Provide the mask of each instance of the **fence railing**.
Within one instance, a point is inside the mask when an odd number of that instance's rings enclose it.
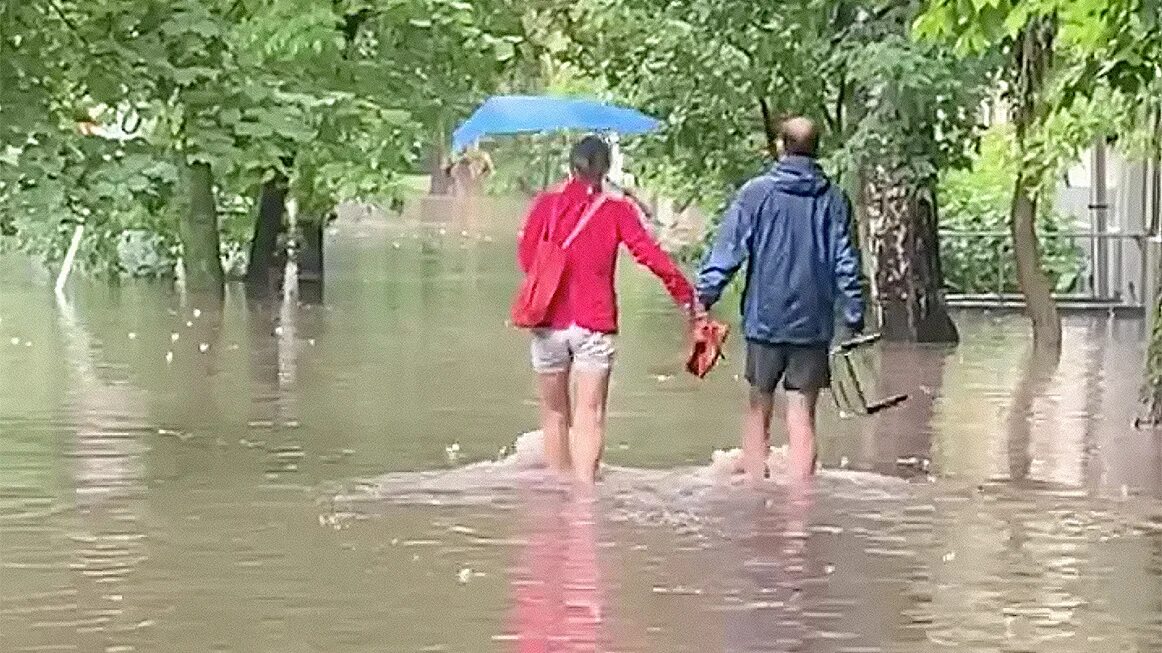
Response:
[[[1042,264],[1055,288],[1055,295],[1059,300],[1110,307],[1140,308],[1150,303],[1149,270],[1158,263],[1152,249],[1148,248],[1149,236],[1143,233],[1064,231],[1038,235]],[[939,234],[942,264],[949,300],[955,303],[1006,303],[1020,300],[1011,235],[1007,230],[941,230]]]

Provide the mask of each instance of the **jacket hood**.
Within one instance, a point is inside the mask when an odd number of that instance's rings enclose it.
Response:
[[[820,196],[830,188],[830,182],[817,162],[809,157],[794,155],[783,157],[772,169],[770,173],[774,180],[775,185],[779,190],[789,194],[811,197]]]

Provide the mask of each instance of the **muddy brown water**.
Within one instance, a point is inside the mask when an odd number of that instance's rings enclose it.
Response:
[[[792,495],[778,482],[755,492],[730,485],[711,462],[714,451],[734,447],[743,397],[740,345],[705,383],[681,375],[681,324],[655,280],[629,264],[622,267],[623,330],[613,392],[605,480],[596,505],[573,501],[527,468],[536,418],[524,340],[503,326],[514,273],[512,240],[517,208],[503,205],[469,223],[349,214],[329,233],[325,304],[251,304],[233,288],[219,311],[156,284],[75,282],[63,303],[53,300],[48,277],[20,258],[0,258],[0,651],[1162,651],[1162,435],[1130,428],[1137,406],[1143,328],[1139,320],[1068,318],[1063,358],[1056,366],[1031,356],[1022,318],[970,312],[956,315],[965,340],[956,350],[891,346],[870,357],[875,393],[909,392],[909,402],[874,419],[841,419],[828,403],[822,408],[822,473],[812,493]]]

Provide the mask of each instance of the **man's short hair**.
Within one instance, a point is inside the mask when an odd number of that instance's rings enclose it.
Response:
[[[589,135],[580,140],[572,149],[570,155],[570,166],[574,174],[592,183],[598,183],[604,178],[611,168],[611,150],[604,140],[595,135]]]
[[[796,116],[783,121],[780,127],[780,136],[786,154],[794,155],[809,156],[813,157],[817,155],[819,139],[819,130],[813,121],[803,116]]]

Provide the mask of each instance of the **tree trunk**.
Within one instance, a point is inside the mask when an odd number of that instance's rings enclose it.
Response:
[[[1016,178],[1009,221],[1017,267],[1018,281],[1033,328],[1034,346],[1040,351],[1061,352],[1062,328],[1049,280],[1042,270],[1035,226],[1036,213],[1035,186],[1022,170]],[[1012,114],[1019,157],[1023,167],[1027,131],[1044,117],[1040,99],[1052,64],[1056,31],[1056,17],[1042,17],[1027,24],[1016,39],[1011,64],[1015,71]]]
[[[1052,287],[1041,266],[1039,247],[1035,229],[1036,203],[1032,196],[1032,190],[1024,175],[1019,174],[1016,182],[1011,208],[1010,226],[1017,267],[1018,282],[1025,299],[1026,311],[1032,322],[1034,344],[1038,349],[1048,351],[1060,351],[1062,339],[1062,327],[1059,313],[1052,295]]]
[[[771,112],[769,104],[765,98],[759,98],[760,113],[762,118],[768,153],[773,158],[779,157],[778,136],[778,129],[775,124],[775,119]]]
[[[214,196],[212,171],[209,163],[200,162],[189,164],[187,178],[190,194],[190,205],[179,226],[186,288],[192,291],[217,293],[220,297],[224,291],[224,273],[221,261],[216,205]]]
[[[1154,254],[1145,258],[1153,263],[1152,282],[1147,283],[1145,291],[1155,293],[1155,297],[1147,297],[1147,302],[1153,302],[1153,320],[1146,322],[1151,325],[1150,341],[1147,349],[1146,378],[1143,393],[1148,412],[1145,420],[1149,426],[1156,427],[1162,424],[1162,263],[1161,250],[1154,241],[1162,232],[1162,109],[1157,109],[1154,116],[1153,155],[1151,159],[1151,169],[1149,231],[1152,241],[1146,243],[1147,251]]]
[[[852,201],[853,222],[852,231],[857,239],[856,247],[861,259],[861,283],[866,297],[871,298],[874,305],[879,294],[876,284],[874,256],[872,252],[866,196],[865,172],[862,168],[856,167],[849,176],[846,185],[846,189]],[[869,320],[869,324],[874,324],[878,329],[879,323],[878,306],[874,306],[875,312],[875,320]]]
[[[272,287],[272,275],[282,272],[276,269],[276,251],[279,235],[282,229],[288,189],[286,178],[277,174],[273,179],[266,181],[262,186],[251,244],[246,279],[247,289],[264,293]]]
[[[885,340],[928,343],[957,343],[959,338],[957,329],[949,316],[944,296],[942,270],[940,265],[934,192],[923,184],[905,178],[901,172],[878,168],[865,172],[864,198],[875,271],[876,298],[882,313],[881,331]]]
[[[430,175],[429,195],[448,195],[452,189],[452,179],[448,166],[449,162],[447,148],[441,134],[429,149],[428,158],[428,171]]]

